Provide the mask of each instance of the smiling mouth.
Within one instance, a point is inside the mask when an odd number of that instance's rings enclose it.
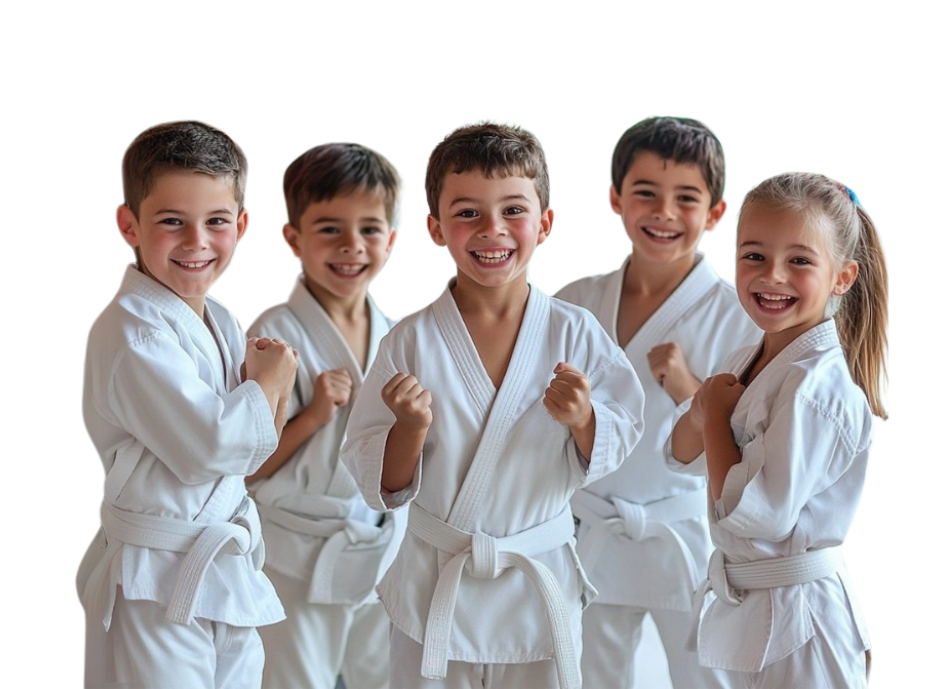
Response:
[[[664,240],[673,240],[681,236],[682,232],[660,230],[647,227],[641,227],[642,231],[649,236],[655,239]]]
[[[770,311],[781,311],[787,308],[796,302],[798,298],[787,295],[766,293],[755,293],[754,296],[758,304],[764,309]]]
[[[344,277],[354,277],[359,275],[365,271],[369,264],[332,263],[327,265],[335,273]]]
[[[470,251],[469,253],[478,261],[485,264],[497,264],[507,261],[513,254],[515,250],[507,249],[502,250]]]
[[[208,260],[202,261],[183,261],[179,260],[171,259],[173,263],[174,263],[184,268],[196,270],[201,269],[213,263],[215,259]]]

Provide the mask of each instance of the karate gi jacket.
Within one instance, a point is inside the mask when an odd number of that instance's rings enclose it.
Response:
[[[276,473],[252,486],[265,524],[266,566],[293,578],[311,582],[310,602],[357,604],[376,600],[374,588],[392,561],[404,532],[406,514],[389,515],[379,527],[383,515],[367,506],[346,466],[338,458],[345,436],[347,420],[365,377],[358,361],[328,314],[307,289],[300,277],[287,302],[265,311],[248,330],[250,336],[281,337],[298,350],[298,371],[287,414],[292,418],[312,401],[316,377],[323,372],[341,368],[349,371],[353,384],[349,405],[337,408],[334,418],[310,437]],[[374,360],[380,341],[391,325],[369,295],[370,327],[367,366]],[[323,559],[321,555],[329,538],[330,544]]]
[[[132,266],[127,269],[119,292],[93,325],[88,340],[83,397],[85,424],[106,471],[103,508],[189,522],[201,527],[228,523],[237,515],[252,511],[243,478],[258,469],[278,443],[271,409],[258,383],[239,377],[247,342],[235,319],[222,305],[207,296],[204,321],[176,295]],[[79,592],[88,615],[99,616],[108,628],[117,584],[128,600],[150,600],[169,607],[187,553],[128,544],[106,536],[103,529],[92,543],[79,570]],[[259,533],[251,533],[252,551],[246,554],[220,552],[210,561],[195,601],[193,616],[240,626],[259,626],[285,618],[272,584],[260,570],[264,556]]]
[[[616,469],[636,443],[642,431],[643,392],[631,365],[587,310],[550,298],[532,287],[506,375],[498,392],[487,374],[448,287],[437,301],[396,325],[382,343],[352,413],[342,457],[354,475],[367,502],[376,509],[393,509],[413,499],[412,518],[416,508],[462,531],[499,538],[517,534],[555,519],[565,519],[572,491]],[[532,583],[519,568],[509,567],[493,579],[462,575],[446,656],[450,659],[475,663],[517,663],[550,658],[554,651],[544,604]],[[381,479],[386,437],[396,418],[380,397],[380,390],[397,371],[412,374],[433,395],[433,417],[413,485],[392,495],[382,495]],[[453,556],[433,547],[408,530],[397,558],[378,588],[394,625],[410,637],[423,644],[431,603],[440,573]],[[590,464],[583,463],[568,427],[552,419],[543,405],[544,394],[560,361],[569,363],[589,376],[597,431]],[[568,515],[568,534],[562,546],[531,558],[550,569],[564,597],[573,638],[580,640],[580,611],[595,595],[574,553],[573,522]]]
[[[579,520],[578,547],[588,575],[598,590],[598,603],[690,612],[695,589],[703,577],[712,546],[707,530],[704,476],[678,474],[668,469],[662,461],[662,448],[672,430],[677,404],[652,375],[646,354],[657,345],[672,341],[680,346],[692,374],[701,381],[714,374],[732,351],[760,339],[760,332],[741,307],[734,288],[722,279],[700,254],[692,271],[626,345],[619,343],[634,366],[645,391],[644,434],[621,467],[582,490],[607,502],[617,499],[650,509],[650,516],[631,520],[626,533],[592,534],[593,530],[611,528],[602,520],[590,517],[587,496],[575,495],[572,511]],[[615,342],[623,282],[630,262],[629,256],[620,269],[609,274],[581,279],[560,290],[557,297],[589,309]],[[694,516],[665,524],[653,523],[657,504],[687,494],[699,503]]]
[[[797,338],[772,360],[747,387],[733,413],[730,423],[743,460],[728,471],[720,499],[708,502],[711,538],[728,563],[744,563],[798,555],[842,544],[860,501],[872,438],[872,415],[864,394],[850,376],[833,320],[828,320]],[[864,621],[844,566],[835,574],[809,583],[745,591],[738,606],[715,599],[706,609],[696,636],[699,658],[703,665],[753,673],[795,651],[818,633],[830,637],[855,635],[866,649],[870,646]],[[721,368],[740,377],[760,352],[760,343],[733,353]],[[682,472],[705,472],[704,454],[688,465],[676,461],[669,445],[665,446],[670,467]]]

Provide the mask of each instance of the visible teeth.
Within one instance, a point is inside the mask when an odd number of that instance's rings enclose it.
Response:
[[[757,296],[765,308],[774,309],[785,309],[794,298],[794,297],[778,294],[769,294],[757,293]]]
[[[201,268],[207,266],[212,261],[191,262],[179,261],[175,261],[180,265],[186,268]]]
[[[777,301],[788,300],[793,298],[786,295],[758,293],[759,297],[766,300]]]
[[[656,230],[648,227],[643,229],[647,232],[656,238],[672,239],[681,235],[677,232],[671,232]]]
[[[364,270],[366,266],[362,264],[331,264],[331,268],[336,272],[342,275],[350,276],[359,274]]]
[[[478,260],[484,263],[498,263],[506,260],[513,254],[512,250],[503,250],[501,251],[471,251],[472,255]]]

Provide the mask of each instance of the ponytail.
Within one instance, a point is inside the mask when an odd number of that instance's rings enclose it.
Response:
[[[888,418],[881,399],[881,383],[886,376],[888,280],[884,254],[872,220],[860,206],[856,206],[859,223],[859,238],[853,259],[858,265],[858,275],[856,281],[843,297],[835,318],[838,332],[853,381],[864,391],[873,413],[882,418]]]

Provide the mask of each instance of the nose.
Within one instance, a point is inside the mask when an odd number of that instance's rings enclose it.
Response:
[[[198,251],[207,247],[208,243],[208,232],[210,231],[198,224],[187,224],[183,230],[184,234],[182,246],[185,250],[192,251]]]
[[[769,285],[780,284],[786,281],[786,275],[783,263],[778,261],[766,260],[763,265],[760,277],[761,281]]]
[[[674,206],[672,200],[664,195],[658,195],[654,201],[653,214],[656,219],[665,220],[670,220],[675,218]]]
[[[350,254],[359,254],[364,252],[364,243],[361,236],[357,230],[353,232],[345,232],[344,231],[340,248],[343,253]]]
[[[506,229],[502,220],[502,216],[494,213],[483,216],[478,234],[482,238],[492,238],[506,234]]]

